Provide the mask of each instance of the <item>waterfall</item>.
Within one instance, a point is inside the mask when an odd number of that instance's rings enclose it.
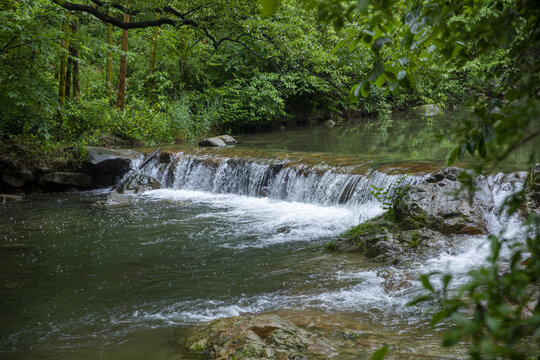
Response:
[[[376,171],[372,171],[364,175],[344,172],[340,169],[328,167],[311,167],[281,160],[225,158],[205,156],[186,155],[179,153],[167,162],[153,161],[145,168],[145,173],[159,180],[164,187],[181,190],[195,190],[218,194],[233,194],[254,197],[262,197],[279,200],[329,206],[343,205],[349,208],[376,201],[371,193],[374,187],[389,189],[393,189],[398,181],[402,185],[414,184],[422,180],[423,176],[413,175],[404,177],[400,175],[389,175]]]

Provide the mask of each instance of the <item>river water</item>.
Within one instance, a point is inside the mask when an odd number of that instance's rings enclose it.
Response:
[[[314,324],[330,338],[340,331],[363,334],[368,341],[341,340],[342,358],[368,358],[371,351],[388,341],[406,357],[462,357],[463,350],[442,351],[438,346],[438,332],[429,330],[423,308],[405,305],[421,293],[418,275],[434,270],[451,271],[458,281],[464,281],[466,272],[482,263],[489,250],[483,237],[454,237],[436,257],[418,257],[417,261],[401,266],[382,266],[354,254],[338,254],[327,251],[323,245],[348,228],[383,212],[382,207],[370,194],[371,186],[393,188],[403,173],[414,173],[401,181],[409,183],[420,181],[426,172],[441,166],[450,144],[435,142],[433,135],[439,123],[454,119],[411,119],[384,129],[367,126],[299,129],[239,137],[241,143],[235,148],[202,150],[186,146],[169,150],[168,159],[155,160],[144,170],[159,179],[166,187],[134,197],[134,203],[125,207],[103,207],[97,203],[105,198],[109,189],[72,194],[32,194],[22,202],[0,207],[0,244],[28,244],[29,250],[0,252],[0,286],[2,305],[0,312],[1,357],[8,359],[183,359],[184,337],[191,326],[222,317],[251,313],[275,312],[300,324]],[[497,215],[495,206],[520,185],[501,174],[493,174],[480,181],[482,199],[493,205],[483,214],[492,232],[505,227],[518,232],[518,221]],[[521,160],[514,160],[507,166],[519,171]]]

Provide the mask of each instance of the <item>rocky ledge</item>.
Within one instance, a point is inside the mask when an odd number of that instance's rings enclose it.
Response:
[[[143,154],[134,150],[113,149],[98,147],[88,147],[85,159],[79,164],[66,164],[46,165],[18,160],[13,160],[7,157],[0,157],[0,192],[16,192],[31,191],[36,192],[59,191],[73,191],[96,188],[108,187],[113,185],[130,170],[133,162],[143,158]]]
[[[282,360],[293,359],[297,360],[304,359],[325,359],[337,355],[336,351],[326,340],[317,334],[301,328],[291,322],[276,315],[249,315],[219,319],[196,329],[188,341],[189,353],[193,358],[218,359],[235,359],[239,360],[256,359],[271,359]]]
[[[454,168],[447,168],[428,175],[421,183],[407,187],[394,201],[391,209],[382,215],[367,221],[351,229],[335,240],[327,244],[328,249],[341,251],[358,252],[377,260],[398,263],[422,254],[430,255],[452,240],[452,236],[467,235],[479,235],[488,234],[487,221],[484,217],[487,210],[493,207],[493,203],[480,197],[471,202],[468,192],[459,180],[462,169]],[[538,211],[539,186],[530,180],[530,185],[525,185],[529,205],[525,212]],[[540,182],[540,166],[536,165],[527,178]],[[506,181],[522,182],[523,178],[515,177]]]

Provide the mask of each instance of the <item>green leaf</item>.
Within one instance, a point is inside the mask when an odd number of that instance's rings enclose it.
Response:
[[[371,85],[370,81],[366,80],[364,80],[361,87],[360,92],[363,97],[366,98],[369,96],[370,92],[370,85]]]
[[[356,102],[360,92],[361,86],[362,85],[358,84],[354,86],[353,86],[349,95],[349,99],[351,103],[355,103]]]
[[[259,4],[261,8],[261,14],[266,17],[272,15],[275,11],[279,3],[279,0],[259,0]]]
[[[443,310],[438,312],[433,315],[430,322],[431,326],[433,326],[439,323],[443,320],[448,317],[448,312],[447,310]]]
[[[388,353],[389,349],[388,345],[384,345],[384,346],[371,355],[371,359],[374,360],[381,360],[385,358]]]
[[[429,277],[426,275],[421,275],[420,279],[421,279],[422,284],[425,289],[429,291],[434,292],[434,289],[429,280]]]
[[[408,73],[404,70],[399,70],[397,74],[397,80],[401,80],[405,78],[407,74]]]

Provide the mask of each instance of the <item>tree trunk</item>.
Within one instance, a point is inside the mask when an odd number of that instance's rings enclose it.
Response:
[[[113,44],[113,28],[112,24],[107,24],[107,41],[108,47],[107,52],[106,75],[106,93],[109,97],[112,93],[112,78],[113,56],[112,50]],[[113,15],[109,9],[108,15]]]
[[[79,47],[75,46],[70,47],[70,51],[72,58],[72,87],[73,91],[72,96],[74,98],[80,98],[80,81],[79,58],[80,54],[79,51]],[[78,19],[74,19],[71,30],[75,34],[78,30]]]
[[[159,31],[160,30],[159,26],[157,26],[153,28],[152,47],[150,57],[149,71],[152,73],[155,71],[155,65],[157,50]],[[157,15],[157,19],[159,19],[159,12]]]
[[[72,53],[73,49],[72,46],[69,46],[69,53],[68,57],[66,70],[65,85],[65,98],[68,99],[70,98],[71,90],[71,84],[72,68],[73,64]]]
[[[62,108],[65,104],[67,67],[69,46],[69,27],[71,15],[71,11],[66,11],[66,20],[63,26],[64,38],[62,41],[62,45],[63,51],[61,58],[59,86],[59,93],[60,101]]]
[[[122,110],[124,106],[125,93],[126,89],[126,81],[127,61],[128,39],[128,31],[123,29],[122,38],[122,50],[120,66],[119,88],[118,91],[118,102],[117,106],[118,110]],[[124,13],[124,22],[129,22],[130,17],[129,13]]]

